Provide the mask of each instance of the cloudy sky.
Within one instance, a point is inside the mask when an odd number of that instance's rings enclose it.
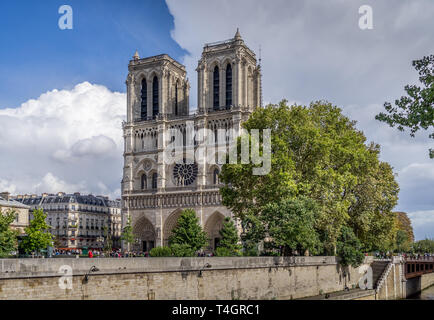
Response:
[[[358,126],[370,140],[382,144],[381,159],[392,164],[401,188],[398,210],[408,212],[418,239],[434,236],[434,161],[429,159],[427,150],[434,145],[427,132],[420,132],[413,138],[373,119],[385,101],[392,101],[403,94],[403,87],[409,83],[417,83],[417,74],[411,65],[411,61],[434,52],[434,2],[430,0],[372,1],[316,0],[300,1],[278,0],[235,0],[149,1],[139,0],[117,1],[113,0],[21,1],[0,3],[0,182],[0,189],[14,193],[69,192],[80,191],[119,197],[122,168],[122,140],[121,123],[125,118],[125,83],[128,61],[137,49],[142,57],[163,53],[167,53],[186,65],[192,86],[190,109],[196,109],[196,68],[204,43],[232,38],[238,26],[248,46],[257,53],[262,48],[263,88],[264,101],[275,103],[285,98],[292,102],[307,104],[312,100],[325,99],[341,107],[347,115],[358,122]],[[67,1],[73,9],[73,30],[59,30],[58,25],[58,8]],[[373,10],[373,30],[359,29],[360,5],[370,5]]]

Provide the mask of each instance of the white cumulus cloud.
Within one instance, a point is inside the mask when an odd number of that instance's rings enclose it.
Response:
[[[409,213],[408,216],[412,221],[412,225],[415,231],[415,238],[417,239],[434,238],[432,232],[434,229],[434,210],[428,210],[426,211],[417,211]]]
[[[108,194],[119,197],[122,168],[123,139],[121,126],[126,114],[126,95],[122,93],[112,92],[103,86],[84,82],[77,85],[70,90],[53,90],[43,94],[36,99],[32,99],[15,108],[7,109],[0,109],[0,189],[15,193],[70,192],[76,191]]]

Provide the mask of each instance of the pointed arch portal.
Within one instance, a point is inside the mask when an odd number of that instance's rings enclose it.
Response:
[[[208,219],[205,225],[204,229],[208,235],[208,236],[210,240],[209,247],[213,250],[215,250],[218,245],[220,241],[221,236],[220,235],[220,230],[222,229],[225,216],[219,212],[214,212]]]
[[[135,242],[133,246],[133,250],[138,251],[149,252],[156,244],[156,235],[154,227],[150,221],[145,217],[141,217],[135,224],[133,228],[133,232],[134,236],[138,241]]]
[[[170,215],[165,221],[163,231],[163,245],[166,246],[169,244],[169,239],[172,233],[172,231],[176,226],[178,222],[179,217],[181,216],[182,211],[183,210],[179,209],[170,214]]]

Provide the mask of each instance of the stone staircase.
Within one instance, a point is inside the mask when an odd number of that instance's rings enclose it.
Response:
[[[373,286],[376,291],[378,291],[382,285],[383,282],[387,275],[390,270],[390,268],[392,265],[391,260],[374,260],[374,261],[371,266],[373,271]]]

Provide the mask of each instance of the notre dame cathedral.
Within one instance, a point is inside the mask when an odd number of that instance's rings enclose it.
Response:
[[[156,246],[167,245],[172,230],[175,226],[182,210],[189,208],[194,209],[204,230],[208,233],[210,240],[209,249],[214,249],[219,240],[219,231],[225,217],[231,217],[231,213],[221,202],[219,175],[222,165],[217,161],[186,159],[186,155],[181,163],[167,163],[165,151],[171,140],[165,138],[170,129],[177,129],[185,135],[188,123],[193,123],[195,131],[203,128],[210,129],[204,132],[214,132],[220,129],[231,130],[235,137],[239,134],[242,122],[248,119],[251,112],[261,104],[261,71],[254,52],[247,47],[237,30],[234,38],[205,45],[196,70],[198,79],[198,106],[195,114],[189,113],[189,84],[184,66],[166,54],[141,59],[137,51],[129,65],[129,74],[126,82],[127,88],[127,121],[123,123],[124,141],[125,145],[122,190],[124,226],[129,216],[136,240],[131,249],[147,251]],[[199,148],[196,141],[191,148]]]

